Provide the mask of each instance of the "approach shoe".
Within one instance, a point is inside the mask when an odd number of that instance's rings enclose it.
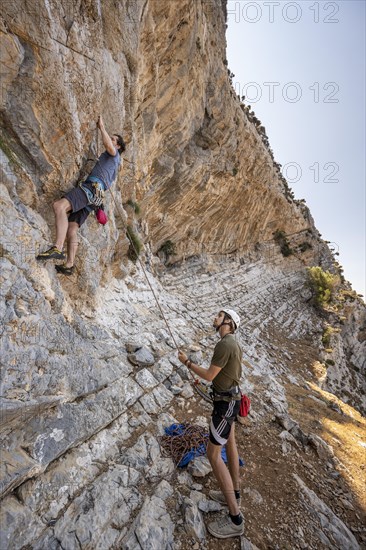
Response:
[[[207,528],[211,535],[217,538],[229,538],[237,536],[242,536],[244,533],[244,518],[240,525],[235,525],[228,514],[207,525]]]
[[[74,266],[68,267],[64,265],[56,265],[55,268],[57,272],[65,275],[68,276],[72,275],[74,271]]]
[[[62,251],[58,250],[54,245],[50,248],[36,257],[37,260],[52,260],[50,259],[65,260],[66,256]]]
[[[227,506],[227,502],[225,497],[223,493],[220,491],[214,490],[210,490],[209,493],[209,497],[213,500],[220,503],[221,504]],[[240,497],[236,499],[237,501],[238,506],[240,507],[241,503],[241,497]]]

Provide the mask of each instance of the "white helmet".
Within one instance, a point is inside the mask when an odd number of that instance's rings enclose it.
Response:
[[[236,329],[235,327],[235,331],[239,328],[240,324],[240,318],[238,314],[233,310],[228,308],[222,308],[221,311],[222,311],[231,317],[231,318],[234,322]]]

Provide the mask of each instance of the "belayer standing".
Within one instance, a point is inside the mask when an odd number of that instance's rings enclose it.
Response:
[[[213,324],[221,339],[215,347],[211,363],[208,369],[203,368],[191,362],[183,352],[179,351],[178,356],[180,361],[201,378],[212,382],[214,400],[209,432],[209,440],[207,448],[207,455],[221,491],[211,491],[210,496],[215,500],[227,505],[229,509],[229,514],[207,525],[210,534],[218,538],[225,538],[240,536],[244,533],[244,520],[239,508],[240,500],[239,459],[235,437],[235,426],[234,422],[239,412],[241,396],[239,385],[242,371],[242,351],[233,334],[240,325],[240,319],[237,313],[230,309],[222,309],[215,318]],[[228,469],[221,456],[222,445],[226,445],[228,464]]]
[[[56,228],[56,240],[54,246],[37,256],[37,260],[67,260],[63,265],[56,265],[56,271],[69,276],[73,273],[75,257],[78,244],[77,239],[77,232],[80,226],[85,222],[91,211],[102,205],[104,192],[110,188],[117,176],[121,161],[121,156],[126,147],[123,138],[117,134],[110,135],[106,132],[102,118],[100,115],[97,124],[102,136],[103,144],[106,150],[99,157],[93,169],[87,178],[82,184],[66,193],[64,197],[54,202],[53,206]],[[67,258],[63,251],[65,239],[67,243]]]

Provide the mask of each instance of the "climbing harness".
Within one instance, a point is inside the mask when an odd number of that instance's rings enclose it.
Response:
[[[202,398],[211,403],[213,401],[211,385],[207,384],[196,378],[193,378],[193,387]]]
[[[103,185],[97,181],[93,181],[92,185],[95,191],[92,191],[84,185],[88,180],[84,181],[80,181],[79,186],[84,192],[88,198],[89,204],[94,206],[99,207],[103,204],[105,193],[101,186]],[[93,180],[89,179],[90,183]]]
[[[135,257],[136,257],[143,272],[145,278],[153,295],[163,320],[167,328],[173,343],[177,351],[179,352],[179,348],[165,316],[155,291],[148,278],[146,270],[140,258],[137,250],[133,241],[128,234],[128,232],[125,232],[135,253]],[[193,382],[193,386],[197,393],[207,401],[212,403],[212,398],[210,392],[210,386],[202,382],[198,379],[194,377],[188,369],[189,374],[191,377]],[[109,190],[114,203],[123,220],[123,214],[121,210],[119,205],[116,200],[113,192],[111,186],[107,189]],[[99,162],[98,153],[99,146],[98,139],[98,129],[97,127],[96,138],[96,143],[97,163]]]
[[[213,388],[212,392],[213,400],[214,401],[219,401],[223,399],[221,398],[229,398],[231,399],[236,397],[240,395],[240,390],[239,386],[235,386],[229,390],[221,392],[218,391]]]

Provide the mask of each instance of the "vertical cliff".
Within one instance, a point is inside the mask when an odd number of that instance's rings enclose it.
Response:
[[[3,464],[0,488],[3,500],[1,548],[184,548],[194,536],[200,548],[214,548],[215,541],[207,538],[195,499],[206,499],[210,482],[198,489],[189,473],[179,478],[170,457],[162,457],[158,439],[167,423],[209,415],[209,410],[193,392],[187,370],[177,362],[175,349],[140,266],[130,261],[127,225],[144,244],[140,258],[179,345],[194,350],[202,363],[208,364],[215,340],[209,333],[211,316],[222,303],[230,303],[241,314],[244,328],[238,337],[246,353],[243,383],[253,399],[252,426],[240,432],[240,451],[246,455],[253,482],[248,498],[264,501],[258,525],[247,509],[249,538],[262,548],[275,546],[357,548],[362,541],[361,433],[366,427],[360,412],[365,412],[365,306],[344,280],[331,308],[314,308],[314,295],[308,287],[306,267],[317,264],[337,275],[339,269],[325,243],[320,239],[307,206],[293,198],[272,157],[267,138],[232,90],[226,59],[225,3],[220,0],[138,0],[121,2],[90,0],[32,2],[16,0],[4,4],[0,20],[1,90],[1,342],[2,362],[1,403]],[[108,225],[102,229],[91,216],[81,230],[75,275],[69,278],[57,276],[52,262],[38,265],[34,255],[54,240],[52,203],[93,167],[98,146],[95,121],[101,113],[110,131],[122,133],[127,142],[124,164],[113,190],[116,202],[107,196]],[[273,477],[257,478],[253,465],[260,448],[268,459],[260,465],[264,472],[272,456],[280,464],[281,482],[291,488],[291,497],[283,501]],[[336,480],[348,505],[333,502],[332,481]],[[283,526],[287,520],[304,529],[302,538]],[[267,511],[274,493],[281,522]],[[291,520],[291,510],[300,507],[302,516]],[[313,490],[325,501],[315,500]],[[347,435],[340,428],[347,423]]]
[[[148,237],[154,251],[169,237],[177,243],[178,258],[204,252],[224,253],[246,249],[256,243],[270,239],[277,228],[289,233],[308,230],[311,239],[317,236],[305,207],[286,196],[280,176],[255,124],[250,121],[230,85],[225,50],[225,18],[220,2],[191,2],[187,0],[178,6],[171,2],[138,2],[115,5],[80,1],[72,6],[49,3],[33,7],[27,4],[21,10],[16,2],[6,6],[2,28],[2,50],[4,59],[3,112],[4,146],[13,149],[13,162],[22,176],[13,189],[29,207],[34,207],[51,226],[50,203],[78,179],[80,174],[90,168],[95,152],[95,119],[102,112],[110,129],[124,132],[129,143],[124,170],[119,180],[125,198],[137,198],[142,204]],[[116,245],[110,233],[111,247]]]

